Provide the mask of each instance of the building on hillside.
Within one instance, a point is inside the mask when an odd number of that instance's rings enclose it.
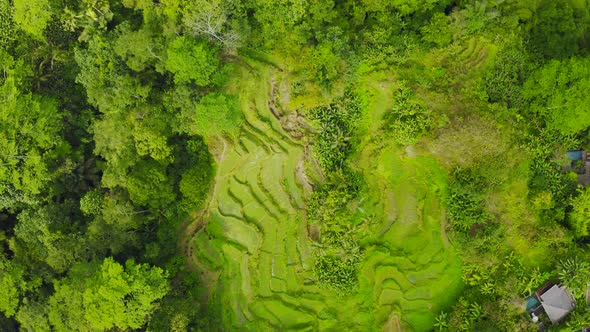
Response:
[[[566,155],[570,162],[565,169],[567,171],[572,171],[576,173],[578,178],[578,183],[586,186],[590,185],[590,153],[581,149],[574,149],[566,151]]]
[[[549,282],[526,299],[526,309],[533,319],[536,322],[541,315],[545,313],[551,322],[553,324],[557,324],[567,316],[576,306],[576,302],[565,286],[558,285],[552,282]]]

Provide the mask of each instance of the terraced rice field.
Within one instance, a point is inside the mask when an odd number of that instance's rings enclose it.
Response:
[[[359,155],[359,166],[366,171],[368,189],[361,210],[373,216],[372,235],[361,240],[366,255],[358,271],[359,285],[358,293],[343,297],[330,289],[316,284],[313,271],[313,246],[307,231],[305,207],[306,186],[300,172],[305,149],[302,143],[292,138],[282,127],[269,108],[268,100],[271,93],[270,77],[258,77],[259,85],[241,87],[240,93],[246,121],[237,138],[227,142],[219,159],[216,182],[201,226],[191,239],[190,259],[200,275],[205,289],[203,309],[215,329],[231,331],[399,331],[403,330],[426,331],[432,327],[435,317],[446,303],[453,298],[460,287],[459,263],[441,233],[441,207],[437,186],[443,186],[444,182],[428,163],[417,159],[407,162],[393,149],[382,152],[366,149]]]
[[[370,236],[363,240],[365,248],[365,258],[359,273],[360,293],[370,294],[377,322],[389,322],[393,313],[399,317],[407,330],[426,331],[431,329],[439,312],[454,301],[462,287],[460,263],[444,233],[444,212],[441,206],[440,196],[445,190],[445,182],[444,173],[437,166],[432,158],[399,152],[394,148],[383,148],[380,152],[367,147],[359,158],[359,164],[364,169],[368,187],[366,195],[367,203],[363,210],[376,211],[377,221],[374,225]]]

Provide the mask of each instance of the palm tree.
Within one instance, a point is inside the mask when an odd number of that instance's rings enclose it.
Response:
[[[580,260],[575,256],[558,262],[558,274],[560,279],[565,286],[570,289],[575,298],[583,298],[585,295],[587,285],[590,275],[590,265],[586,262]]]

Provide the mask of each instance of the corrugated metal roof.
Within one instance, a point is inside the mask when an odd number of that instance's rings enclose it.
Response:
[[[574,149],[576,150],[568,150],[566,153],[566,155],[570,160],[575,161],[582,160],[583,158],[583,151],[578,149]]]
[[[575,303],[571,296],[567,291],[565,287],[561,287],[557,285],[555,285],[540,296],[542,305],[549,318],[554,325],[558,322],[570,312],[574,309]]]

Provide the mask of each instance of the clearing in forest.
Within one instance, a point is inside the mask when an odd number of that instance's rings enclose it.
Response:
[[[190,260],[201,275],[206,291],[203,309],[213,325],[221,330],[262,331],[269,330],[326,331],[429,330],[441,309],[454,300],[460,287],[460,266],[456,255],[443,238],[441,224],[444,212],[440,204],[447,180],[434,161],[428,157],[410,157],[393,148],[376,148],[368,142],[358,154],[356,163],[368,182],[358,209],[372,218],[369,235],[361,240],[364,255],[358,271],[358,290],[348,296],[317,283],[313,270],[313,246],[307,231],[305,207],[306,191],[297,173],[305,154],[304,146],[285,132],[269,108],[271,89],[270,72],[262,70],[256,77],[245,77],[238,89],[246,121],[238,136],[229,142],[217,167],[216,183],[205,214],[204,225],[191,240],[192,247]]]

